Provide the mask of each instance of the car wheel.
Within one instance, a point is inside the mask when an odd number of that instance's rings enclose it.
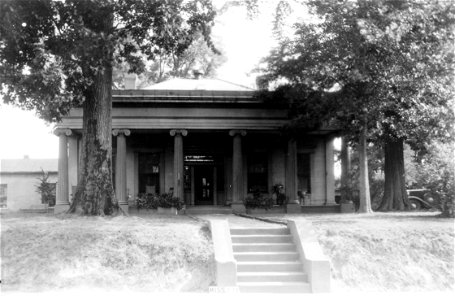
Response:
[[[410,206],[411,210],[417,210],[421,209],[421,203],[416,199],[409,199],[410,203]]]

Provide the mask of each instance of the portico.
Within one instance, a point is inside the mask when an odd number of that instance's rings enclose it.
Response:
[[[175,196],[185,200],[187,207],[204,205],[229,206],[235,211],[245,211],[243,200],[255,191],[271,195],[273,185],[283,185],[289,203],[294,203],[300,209],[298,190],[309,195],[306,205],[319,205],[334,204],[333,149],[333,129],[323,129],[312,132],[304,132],[295,136],[284,136],[280,130],[289,121],[287,111],[282,107],[261,102],[253,97],[253,91],[179,90],[114,90],[112,115],[113,153],[115,193],[120,206],[124,209],[133,206],[135,198],[140,194],[173,192]],[[77,179],[77,147],[82,127],[82,109],[74,109],[59,125],[56,131],[60,138],[59,187],[57,194],[57,205],[68,206],[72,187]]]

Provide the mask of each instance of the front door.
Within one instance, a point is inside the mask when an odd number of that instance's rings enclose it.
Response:
[[[194,166],[195,194],[195,205],[213,205],[213,166]]]

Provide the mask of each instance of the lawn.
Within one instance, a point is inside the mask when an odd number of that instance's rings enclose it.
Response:
[[[311,221],[318,234],[318,238],[324,252],[331,261],[333,285],[333,291],[357,291],[380,292],[385,291],[398,292],[445,291],[454,291],[454,219],[437,218],[438,212],[397,212],[393,213],[376,213],[372,215],[356,214],[279,215],[267,216],[276,219],[303,219]]]
[[[213,268],[213,250],[209,231],[206,225],[184,216],[165,217],[157,215],[143,218],[135,216],[131,217],[78,217],[72,216],[58,217],[42,214],[1,214],[1,249],[2,291],[41,291],[73,289],[133,290],[138,291],[172,292],[181,291],[206,291],[214,279]]]
[[[102,290],[172,292],[187,291],[206,292],[214,280],[213,250],[210,235],[206,224],[185,216],[166,216],[141,214],[130,217],[56,217],[52,215],[26,214],[9,214],[1,214],[1,249],[2,291],[43,291],[94,288]],[[344,214],[302,215],[263,215],[268,218],[281,219],[309,219],[318,233],[320,243],[332,266],[332,292],[385,291],[393,292],[454,291],[454,220],[437,218],[433,212],[413,213],[376,213],[372,215]],[[274,225],[230,215],[232,226],[261,227]]]

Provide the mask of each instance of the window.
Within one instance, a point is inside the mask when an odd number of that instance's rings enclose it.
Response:
[[[184,190],[187,192],[191,192],[191,167],[185,165],[184,168]]]
[[[7,184],[0,184],[0,208],[6,208],[7,206]]]
[[[248,193],[252,193],[258,191],[264,193],[268,193],[268,172],[267,168],[268,164],[267,153],[255,153],[248,156],[248,172],[247,176],[248,186]]]
[[[157,153],[139,153],[138,161],[139,175],[139,193],[154,194],[160,194],[160,155]]]
[[[217,183],[217,192],[224,191],[224,182],[225,184],[224,177],[224,168],[222,165],[218,165],[217,167],[216,165],[217,179],[216,177]]]
[[[310,161],[310,155],[309,153],[306,153],[302,154],[298,154],[297,170],[298,176],[298,190],[302,192],[309,193],[311,193],[311,182]]]

